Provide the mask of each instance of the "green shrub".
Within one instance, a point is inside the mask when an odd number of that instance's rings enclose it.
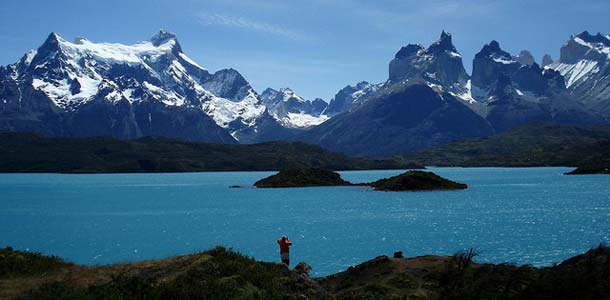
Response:
[[[39,253],[32,252],[16,251],[10,247],[6,248],[0,248],[0,278],[45,273],[67,265],[63,260],[55,256],[45,256]]]

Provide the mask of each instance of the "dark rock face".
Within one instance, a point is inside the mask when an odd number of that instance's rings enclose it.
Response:
[[[222,69],[204,79],[202,86],[207,90],[220,97],[238,101],[244,99],[252,89],[250,85],[240,73],[233,69]]]
[[[541,66],[543,68],[550,65],[554,63],[553,59],[552,58],[549,54],[545,54],[542,59]]]
[[[472,85],[484,88],[491,86],[497,79],[502,74],[509,76],[513,74],[519,69],[520,65],[517,61],[513,60],[511,55],[501,49],[499,43],[496,41],[492,41],[483,47],[480,52],[476,54],[473,63]]]
[[[501,75],[489,91],[485,117],[497,133],[501,132],[533,122],[554,122],[564,124],[600,124],[604,122],[603,118],[585,108],[571,97],[565,90],[562,77],[552,70],[546,70],[541,74],[537,69],[537,64],[527,67],[523,67],[519,69],[515,77],[521,84],[515,82],[505,75]]]
[[[357,155],[382,156],[424,148],[447,143],[453,141],[471,137],[478,137],[491,134],[493,130],[486,121],[448,93],[438,94],[425,84],[415,84],[408,86],[397,86],[380,90],[370,99],[353,111],[339,115],[332,119],[295,137],[294,139],[315,143],[332,150]]]
[[[572,36],[570,40],[560,49],[560,62],[565,63],[572,64],[584,59],[603,62],[608,60],[608,55],[600,51],[595,50],[610,47],[610,38],[599,33],[596,35],[592,35],[585,31],[577,35]]]
[[[535,63],[531,65],[520,67],[511,77],[519,89],[523,91],[532,92],[537,95],[543,95],[546,93],[551,93],[554,91],[561,91],[565,90],[565,86],[563,78],[560,73],[550,70],[544,70]]]
[[[15,80],[5,77],[0,83],[0,97],[1,101],[0,110],[0,131],[9,131],[38,132],[45,135],[54,136],[62,135],[63,127],[63,119],[61,113],[47,98],[43,93],[32,88],[30,84],[19,85]],[[28,82],[26,78],[24,82]]]
[[[322,114],[326,108],[327,108],[328,104],[327,102],[320,98],[317,98],[312,101],[311,100],[311,105],[310,114],[315,115],[313,116],[318,116]]]
[[[253,185],[259,188],[276,188],[299,187],[328,186],[340,186],[351,185],[350,183],[342,179],[338,173],[332,171],[321,169],[290,169],[286,170],[283,170],[276,174],[258,181]]]
[[[431,172],[417,171],[409,171],[400,175],[376,181],[370,184],[373,189],[380,191],[410,191],[433,190],[457,190],[466,189],[467,185],[451,181],[441,177]]]

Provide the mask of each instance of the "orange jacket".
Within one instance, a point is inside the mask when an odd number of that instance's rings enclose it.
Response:
[[[279,244],[280,248],[280,253],[287,253],[289,252],[289,248],[292,244],[292,242],[288,239],[278,239],[277,242]]]

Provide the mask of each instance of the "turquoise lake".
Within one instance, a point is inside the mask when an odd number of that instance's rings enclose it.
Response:
[[[105,264],[159,258],[188,253],[223,245],[260,260],[279,261],[277,238],[282,234],[288,234],[295,244],[291,249],[293,267],[299,260],[311,264],[315,276],[331,274],[379,255],[390,255],[396,250],[402,250],[407,257],[428,254],[450,255],[459,250],[474,247],[482,253],[476,260],[484,262],[549,265],[585,251],[601,242],[610,242],[610,176],[599,175],[573,176],[561,175],[570,168],[428,168],[440,175],[469,185],[469,190],[442,192],[376,192],[364,187],[334,187],[283,189],[227,188],[232,185],[251,186],[253,182],[276,172],[224,172],[202,173],[66,175],[58,174],[0,174],[0,245],[57,255],[70,261],[83,264]],[[345,180],[364,182],[399,174],[400,170],[386,171],[354,171],[340,172]]]

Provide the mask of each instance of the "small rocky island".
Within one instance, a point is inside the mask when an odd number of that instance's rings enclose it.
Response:
[[[442,190],[453,190],[466,189],[467,185],[451,181],[441,177],[431,172],[417,171],[412,170],[396,176],[379,180],[371,183],[364,183],[354,184],[342,179],[339,173],[333,171],[313,168],[314,169],[293,169],[283,170],[276,174],[258,181],[253,185],[259,188],[277,188],[300,187],[331,186],[369,186],[378,191],[419,191]]]
[[[606,165],[604,166],[585,166],[576,168],[576,169],[569,172],[565,173],[565,175],[582,175],[603,174],[610,174],[610,165]]]
[[[467,185],[449,180],[439,176],[431,172],[419,171],[408,171],[402,174],[373,182],[369,184],[373,189],[380,191],[405,191],[438,190],[455,190],[466,189]]]
[[[299,187],[330,186],[345,186],[352,185],[351,183],[342,179],[338,173],[324,169],[312,168],[307,168],[303,169],[290,169],[282,170],[276,174],[260,180],[254,183],[254,186],[261,188],[276,188]]]

